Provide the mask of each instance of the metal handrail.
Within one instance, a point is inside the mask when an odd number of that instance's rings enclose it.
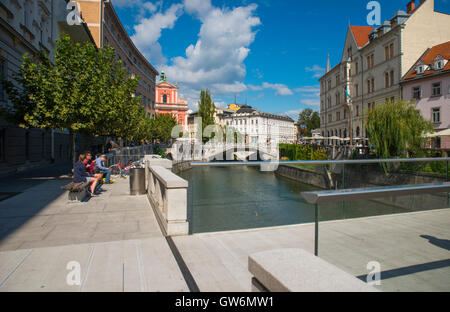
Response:
[[[443,157],[441,158],[410,158],[388,159],[375,159],[353,160],[324,160],[302,161],[238,161],[216,162],[191,162],[191,166],[237,166],[241,165],[250,166],[256,166],[270,164],[277,164],[281,165],[288,164],[295,164],[316,165],[339,164],[367,164],[390,163],[404,163],[421,162],[425,162],[450,161],[450,157]]]
[[[328,191],[310,191],[301,193],[302,197],[309,203],[315,205],[315,255],[318,256],[318,240],[319,212],[318,203],[327,203],[339,201],[347,201],[367,199],[383,196],[401,196],[428,193],[450,192],[450,182],[442,182],[444,183],[415,185],[391,186],[385,187],[363,188]]]
[[[313,204],[327,203],[348,200],[348,201],[374,198],[382,196],[397,196],[412,195],[422,193],[445,192],[450,192],[450,182],[446,182],[442,183],[413,185],[389,186],[383,187],[361,188],[327,191],[312,191],[300,193],[308,203]]]

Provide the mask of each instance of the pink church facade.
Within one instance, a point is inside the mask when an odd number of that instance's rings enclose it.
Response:
[[[179,97],[178,92],[178,86],[172,84],[167,82],[164,72],[161,72],[161,78],[160,82],[156,85],[155,100],[155,110],[156,114],[169,114],[175,117],[178,123],[183,126],[183,131],[186,132],[187,130],[188,105],[186,100]]]

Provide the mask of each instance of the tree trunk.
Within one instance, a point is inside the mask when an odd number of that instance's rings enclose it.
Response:
[[[71,144],[72,156],[72,167],[73,169],[76,162],[76,141],[75,143],[76,136],[76,132],[72,131],[74,130],[69,130]]]

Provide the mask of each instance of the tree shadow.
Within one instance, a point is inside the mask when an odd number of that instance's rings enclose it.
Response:
[[[420,235],[420,237],[421,237],[428,240],[430,244],[434,245],[443,249],[450,251],[450,240],[445,239],[441,239],[428,235]]]

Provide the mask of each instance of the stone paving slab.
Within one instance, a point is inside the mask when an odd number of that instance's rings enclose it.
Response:
[[[129,188],[128,179],[118,179],[115,184],[102,186],[103,191],[99,197],[91,198],[88,202],[76,203],[69,202],[67,198],[67,192],[60,190],[61,186],[67,184],[68,180],[50,180],[30,188],[23,193],[9,199],[0,202],[0,251],[22,248],[37,248],[55,246],[112,241],[153,237],[158,237],[162,235],[146,196],[130,196],[128,192]]]
[[[0,203],[0,291],[106,291],[111,292],[134,291],[188,291],[188,288],[172,253],[160,229],[146,196],[128,196],[128,180],[119,179],[116,184],[103,186],[104,191],[100,196],[83,203],[68,203],[67,193],[60,191],[60,187],[68,181],[52,180],[28,189],[23,193]],[[69,285],[66,279],[69,272],[67,266],[72,260],[80,264],[80,285]]]
[[[355,276],[363,278],[368,274],[367,264],[371,261],[378,261],[381,266],[382,285],[376,287],[385,291],[450,291],[450,209],[430,211],[319,223],[319,256],[330,263]],[[314,249],[314,224],[306,224],[292,226],[244,231],[198,234],[186,237],[175,237],[174,242],[179,249],[201,291],[223,291],[225,285],[227,290],[238,291],[250,291],[250,275],[248,271],[248,256],[254,253],[283,248],[300,248],[313,253]],[[216,276],[214,272],[221,272],[221,277]],[[420,235],[429,235],[428,240]]]
[[[140,240],[134,240],[51,247],[0,252],[0,292],[19,291],[94,292],[102,291],[109,292],[128,292],[159,291],[182,292],[189,291],[180,270],[166,242],[164,237],[154,237]],[[78,262],[80,270],[79,284],[71,285],[67,283],[67,276],[74,268],[67,265],[74,261]]]

